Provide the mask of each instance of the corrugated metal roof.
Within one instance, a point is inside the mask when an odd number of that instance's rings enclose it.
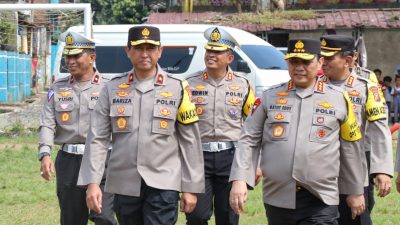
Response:
[[[337,29],[350,29],[355,27],[376,28],[384,29],[395,28],[400,28],[400,9],[354,9],[350,10],[335,10],[317,11],[317,18],[306,20],[288,20],[286,23],[274,25],[251,24],[253,23],[240,24],[234,23],[230,20],[220,19],[226,16],[234,16],[234,14],[225,14],[217,12],[193,13],[154,13],[149,16],[147,23],[156,24],[188,24],[205,23],[229,26],[239,28],[253,33],[265,31],[269,31],[274,29],[295,30]]]

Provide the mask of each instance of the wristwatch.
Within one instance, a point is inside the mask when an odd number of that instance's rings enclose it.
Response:
[[[42,160],[44,156],[50,156],[50,153],[46,152],[42,152],[38,154],[38,160],[41,161]]]

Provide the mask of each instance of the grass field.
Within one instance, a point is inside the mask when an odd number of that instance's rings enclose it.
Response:
[[[54,225],[59,224],[59,210],[55,190],[55,180],[46,183],[39,175],[39,163],[37,160],[37,138],[34,136],[24,136],[22,137],[0,137],[0,225]],[[396,192],[393,185],[392,193],[388,196],[384,198],[376,198],[376,204],[373,213],[373,220],[375,225],[400,225],[400,194]],[[240,224],[245,225],[258,225],[267,224],[261,197],[260,186],[250,193],[250,198],[246,205],[246,212],[242,216],[240,220]],[[185,224],[183,215],[181,213],[177,224],[181,225]],[[215,224],[211,221],[210,224]]]

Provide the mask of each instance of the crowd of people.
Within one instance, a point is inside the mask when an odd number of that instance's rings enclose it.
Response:
[[[397,87],[389,88],[390,81],[384,79],[387,84],[381,84],[379,71],[372,72],[358,66],[354,38],[342,35],[325,35],[318,40],[303,38],[289,40],[286,58],[290,81],[271,87],[256,97],[251,84],[244,75],[231,70],[229,65],[234,59],[233,49],[240,47],[234,37],[220,27],[212,27],[203,32],[207,40],[204,58],[205,68],[185,79],[179,78],[165,72],[158,64],[163,50],[160,31],[156,26],[133,26],[129,31],[125,52],[134,69],[116,76],[109,81],[94,66],[96,54],[94,41],[78,33],[68,31],[60,35],[60,40],[65,42],[63,56],[70,75],[55,81],[48,91],[40,121],[39,138],[39,156],[41,176],[48,181],[54,176],[51,154],[55,144],[60,145],[55,162],[57,193],[60,209],[60,224],[65,225],[87,225],[89,218],[96,224],[147,225],[160,224],[171,225],[177,222],[178,210],[185,213],[187,225],[207,224],[214,212],[216,225],[237,225],[250,191],[262,179],[264,208],[269,225],[372,225],[371,215],[374,204],[374,186],[379,197],[386,197],[391,191],[391,180],[395,171],[400,172],[400,155],[395,168],[393,162],[392,139],[388,125],[388,110],[391,106],[400,114],[400,87],[400,77],[396,79]],[[388,90],[393,98],[391,104],[387,102]],[[397,177],[397,189],[400,193],[400,177]]]

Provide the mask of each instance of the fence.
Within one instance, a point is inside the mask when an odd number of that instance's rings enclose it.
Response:
[[[15,103],[23,101],[27,97],[31,95],[31,56],[26,54],[21,54],[14,52],[0,51],[0,103]]]

